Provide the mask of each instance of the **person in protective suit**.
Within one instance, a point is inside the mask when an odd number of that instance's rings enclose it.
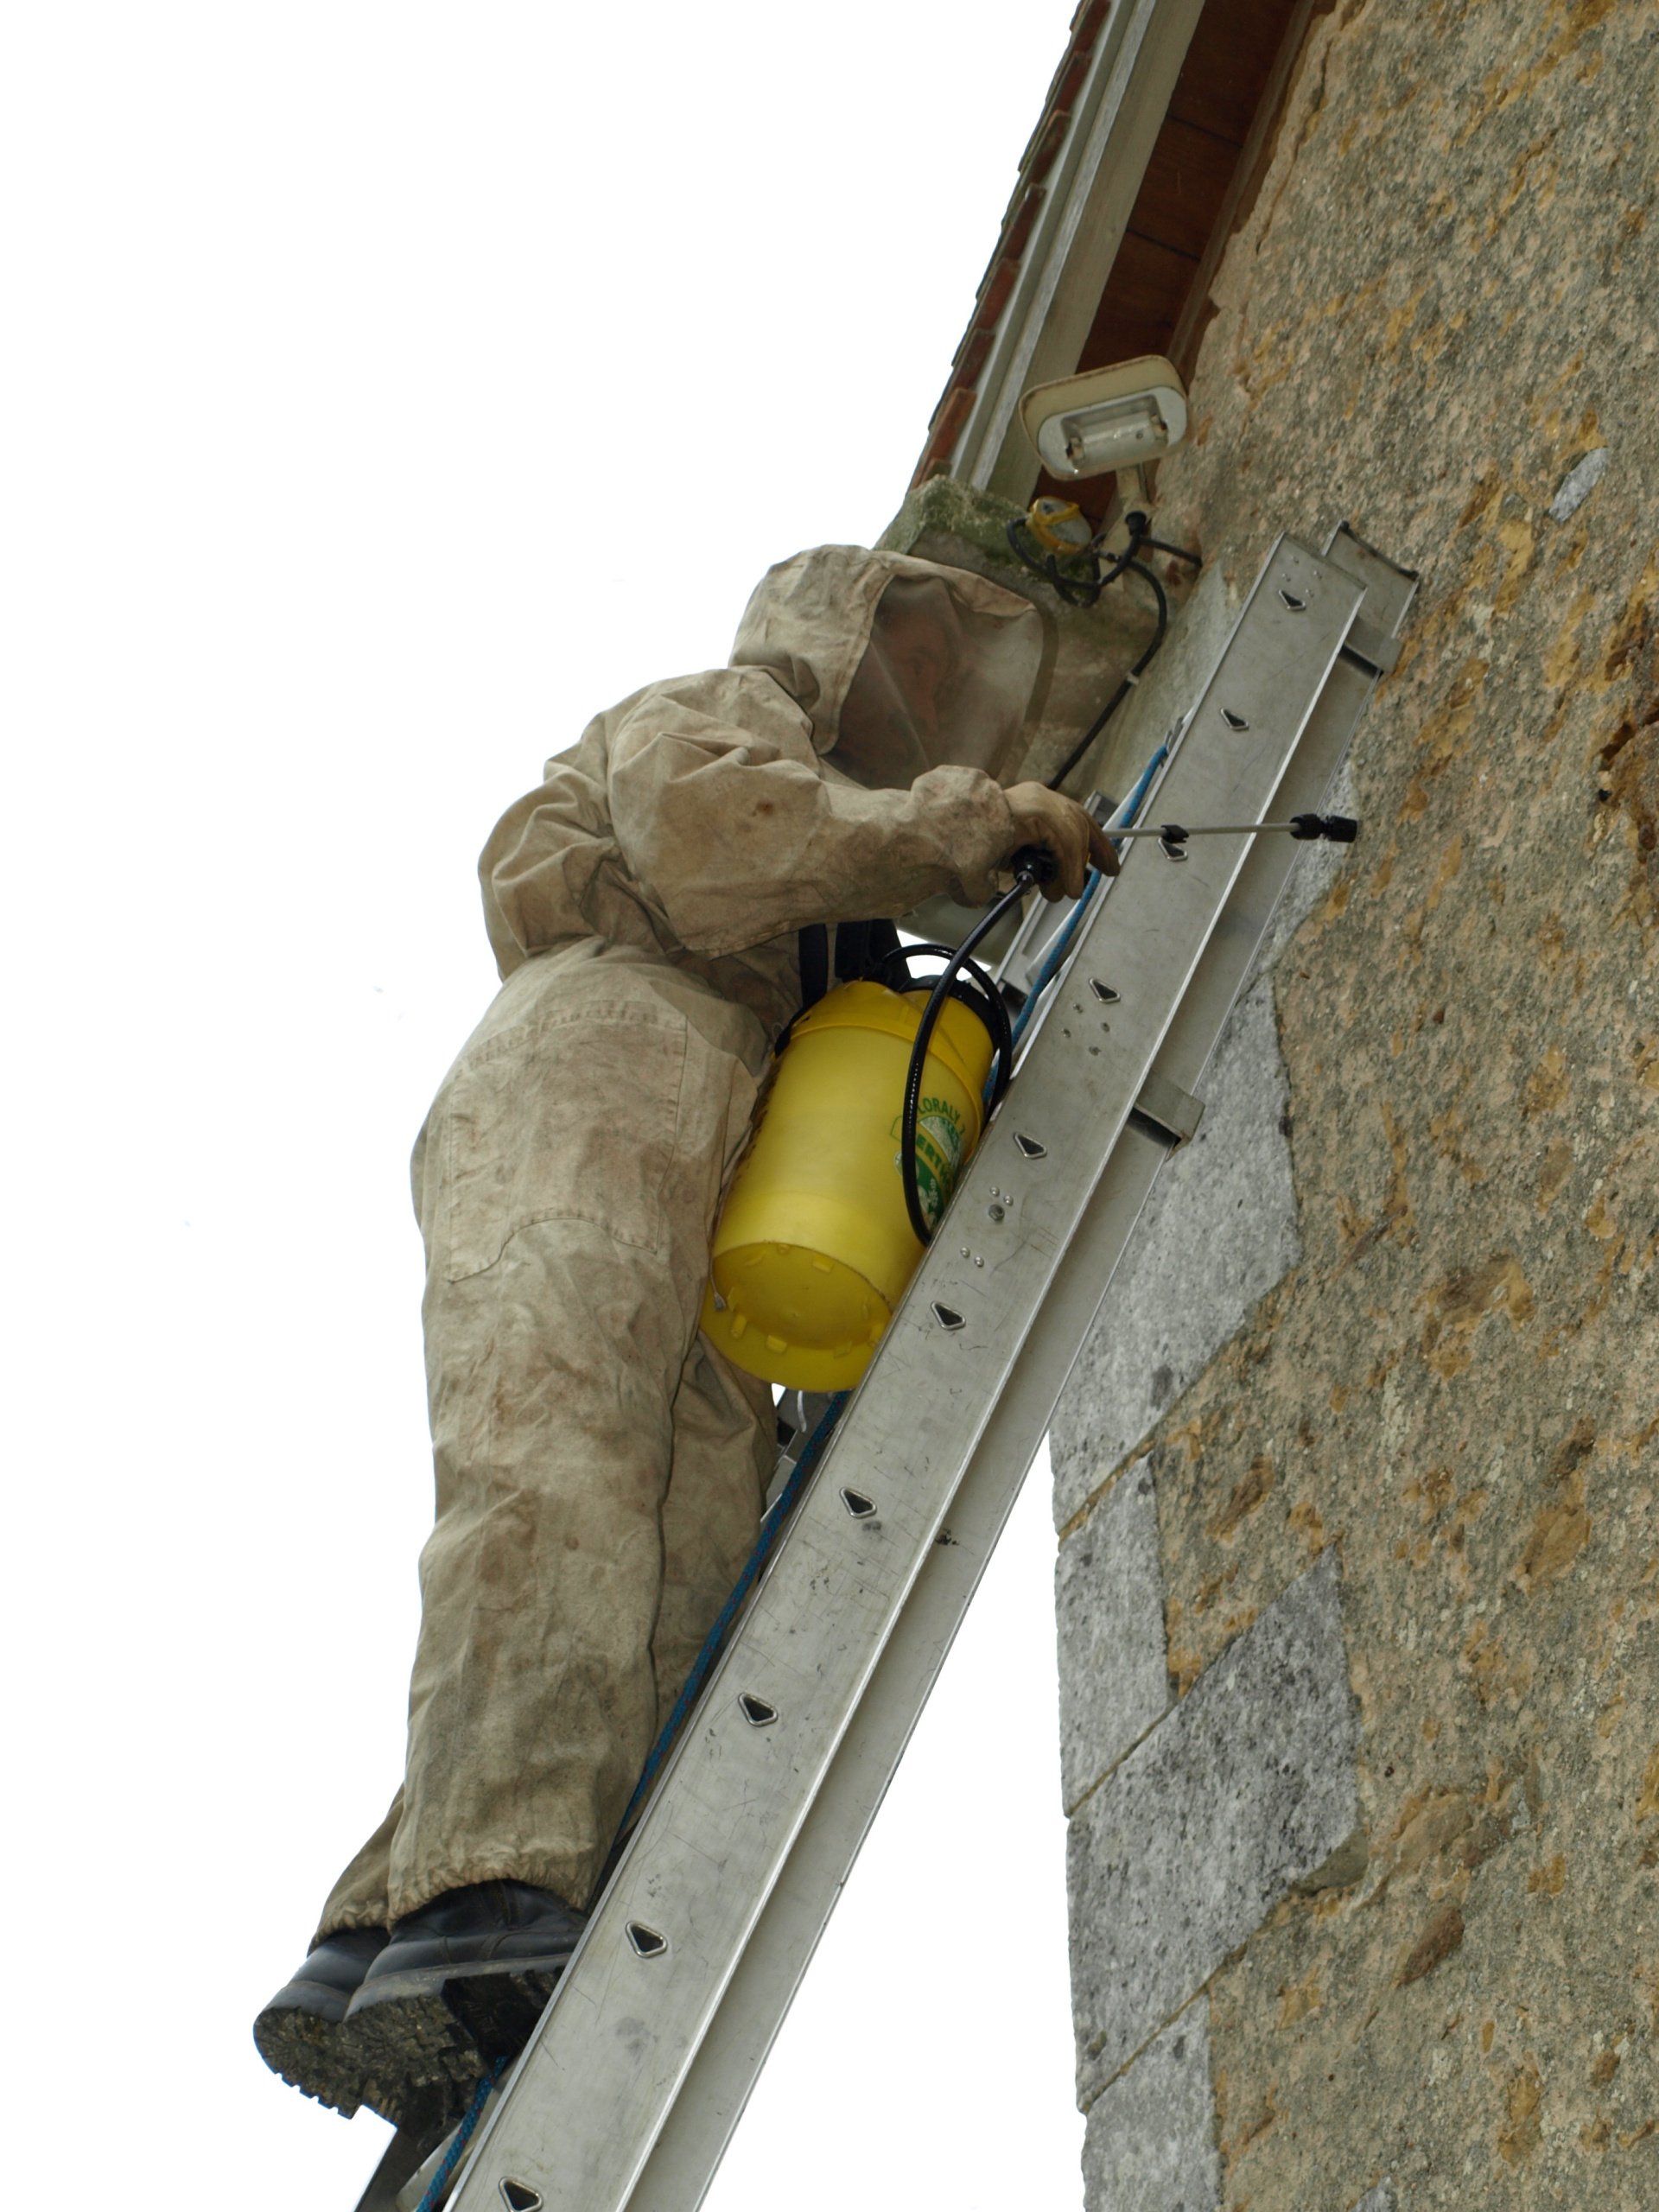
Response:
[[[309,1957],[255,2024],[261,2054],[285,2079],[346,2113],[363,2103],[416,2126],[451,2113],[496,2053],[520,2044],[570,1950],[653,1737],[753,1543],[776,1450],[771,1389],[731,1366],[698,1330],[715,1218],[778,1033],[800,1006],[799,931],[906,913],[937,893],[981,906],[1016,848],[1041,842],[1059,862],[1052,895],[1079,893],[1089,864],[1116,865],[1083,808],[1033,782],[1007,787],[1042,651],[1040,617],[1027,601],[972,575],[904,556],[829,546],[774,567],[747,607],[728,668],[652,684],[599,716],[495,827],[480,861],[486,916],[503,987],[443,1081],[414,1151],[413,1188],[428,1259],[424,1318],[437,1516],[421,1561],[422,1605],[403,1789],[327,1900]]]

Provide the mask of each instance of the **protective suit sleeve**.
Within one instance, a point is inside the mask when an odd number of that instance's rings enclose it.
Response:
[[[768,675],[735,669],[651,690],[633,707],[611,743],[608,800],[613,832],[628,871],[688,950],[710,957],[744,950],[810,925],[903,913],[941,892],[972,906],[994,895],[993,876],[1019,839],[1003,791],[993,778],[976,769],[944,766],[925,772],[906,790],[865,790],[831,774],[815,753],[808,717]]]

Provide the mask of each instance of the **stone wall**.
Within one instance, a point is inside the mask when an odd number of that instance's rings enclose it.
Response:
[[[1655,957],[1659,786],[1659,12],[1648,4],[1345,0],[1315,22],[1262,189],[1224,260],[1192,386],[1192,440],[1162,470],[1160,535],[1202,546],[1209,565],[1181,620],[1188,657],[1219,636],[1281,528],[1319,543],[1338,518],[1425,576],[1399,665],[1362,721],[1350,772],[1363,842],[1307,876],[1211,1069],[1201,1141],[1171,1164],[1053,1433],[1078,2063],[1090,2212],[1493,2212],[1548,2205],[1644,2212],[1659,2204],[1659,975]],[[1154,737],[1166,703],[1148,697],[1116,741],[1120,762]]]

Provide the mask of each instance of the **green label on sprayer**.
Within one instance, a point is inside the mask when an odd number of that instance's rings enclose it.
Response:
[[[936,1228],[954,1187],[965,1146],[964,1116],[950,1102],[938,1096],[924,1096],[919,1103],[916,1143],[917,1186],[922,1211],[930,1231]],[[891,1135],[901,1143],[902,1115],[892,1124]],[[902,1150],[895,1155],[895,1168],[902,1179]]]

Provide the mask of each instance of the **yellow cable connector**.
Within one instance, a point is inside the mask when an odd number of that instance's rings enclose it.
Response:
[[[1087,550],[1093,534],[1091,526],[1075,503],[1050,495],[1036,499],[1027,510],[1027,524],[1033,537],[1045,550],[1059,555],[1077,554]]]

